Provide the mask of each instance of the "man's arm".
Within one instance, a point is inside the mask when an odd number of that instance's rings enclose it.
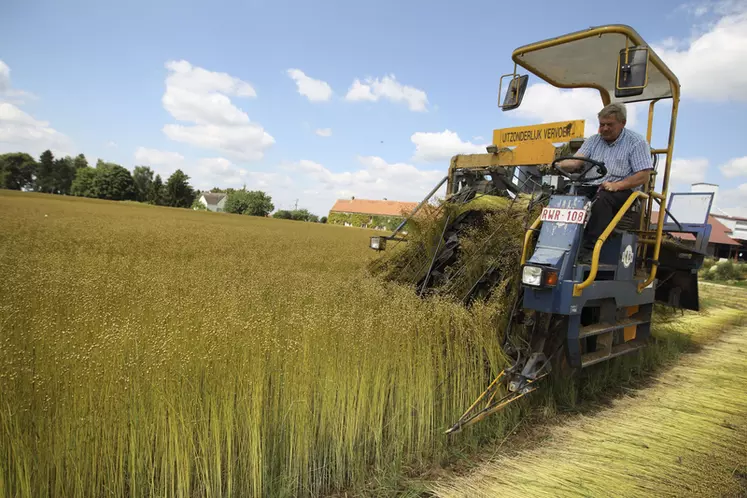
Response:
[[[617,182],[603,182],[600,188],[610,191],[617,191],[635,188],[645,184],[648,180],[653,170],[652,158],[649,144],[642,140],[630,153],[629,160],[634,173],[628,177]]]
[[[572,159],[567,159],[557,163],[556,166],[562,169],[567,172],[574,172],[578,170],[585,164],[583,161]],[[578,157],[588,157],[583,155],[579,151],[573,156]]]
[[[651,169],[640,171],[618,182],[604,182],[601,184],[601,188],[612,192],[630,189],[643,185],[647,182],[652,171]]]
[[[574,172],[580,169],[586,163],[582,161],[578,160],[570,159],[558,162],[557,166],[567,172]],[[592,138],[585,140],[581,147],[574,155],[576,157],[583,157],[588,158],[590,153],[590,145]]]

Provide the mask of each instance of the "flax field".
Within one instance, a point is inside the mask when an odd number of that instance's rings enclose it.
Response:
[[[36,194],[0,191],[0,476],[0,497],[83,496],[314,496],[332,491],[386,489],[391,478],[438,461],[452,451],[442,433],[489,380],[488,364],[500,369],[504,360],[495,346],[494,318],[500,309],[471,309],[435,299],[422,302],[409,289],[370,278],[363,269],[374,253],[367,246],[371,232],[343,227]],[[500,432],[507,419],[499,418],[460,439],[457,447],[466,449],[492,430]]]
[[[529,412],[547,418],[575,404],[580,390],[590,397],[676,357],[692,343],[692,335],[674,328],[644,353],[595,368],[582,388],[573,380],[558,382],[453,438],[443,434],[506,363],[498,345],[507,303],[500,295],[468,307],[444,297],[418,298],[411,287],[370,275],[376,254],[367,247],[371,231],[345,227],[0,190],[0,498],[61,496],[70,497],[228,497],[385,496],[439,492],[454,488],[425,482],[419,477],[504,439]],[[683,316],[658,318],[659,331]],[[741,311],[730,309],[729,320],[742,316]]]

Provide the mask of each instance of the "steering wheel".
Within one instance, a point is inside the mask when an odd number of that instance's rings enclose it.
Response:
[[[598,161],[584,157],[570,156],[556,158],[552,163],[552,167],[562,175],[574,183],[579,183],[586,173],[596,166],[597,177],[584,178],[584,182],[588,182],[600,179],[606,176],[608,171],[604,163],[605,162]],[[573,173],[569,173],[558,167],[557,163],[568,159],[581,161],[585,163],[580,172]]]

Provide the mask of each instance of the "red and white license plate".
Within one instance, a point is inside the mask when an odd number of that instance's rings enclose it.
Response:
[[[541,221],[546,222],[570,223],[577,224],[583,224],[585,220],[586,210],[581,209],[551,208],[543,208],[541,215]]]

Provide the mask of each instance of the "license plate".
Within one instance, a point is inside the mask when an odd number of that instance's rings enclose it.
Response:
[[[583,224],[585,221],[586,211],[582,209],[551,208],[550,208],[543,208],[541,215],[541,221],[546,222],[570,223],[577,224]]]

